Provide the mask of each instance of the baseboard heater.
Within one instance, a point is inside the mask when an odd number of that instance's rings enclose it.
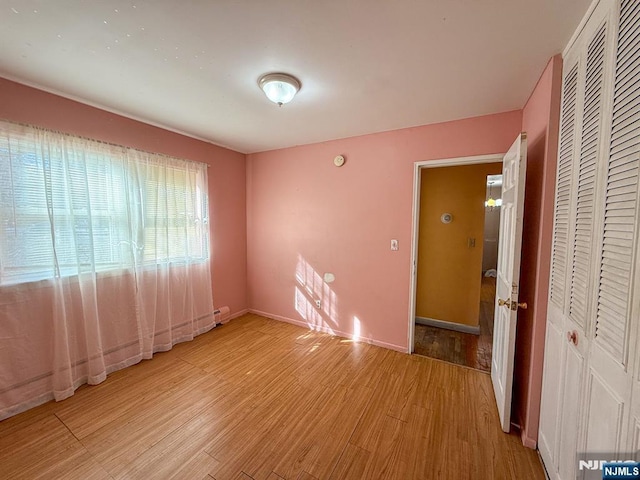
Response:
[[[224,306],[214,310],[214,316],[216,324],[216,326],[224,324],[228,322],[229,321],[230,313],[230,309],[228,306]]]
[[[4,388],[0,389],[0,395],[23,386],[53,375],[53,371],[48,371]],[[230,318],[230,310],[228,306],[223,306],[213,312],[216,326],[222,325],[229,322]],[[104,350],[101,355],[107,355],[140,343],[139,338],[120,345]],[[186,326],[191,321],[187,321],[176,325],[172,325],[169,329],[164,329],[154,333],[154,338],[171,330],[173,330]],[[87,363],[90,360],[85,358],[77,360],[71,364],[71,367],[78,367]],[[111,374],[115,371],[120,370],[120,367],[113,370],[106,368],[107,374]],[[210,312],[205,315],[194,319],[198,320],[211,316]],[[18,410],[10,415],[14,415],[25,410]],[[153,349],[153,354],[158,353],[160,350]],[[7,417],[0,416],[0,421]],[[98,358],[94,354],[91,359]],[[81,384],[74,388],[78,388]]]

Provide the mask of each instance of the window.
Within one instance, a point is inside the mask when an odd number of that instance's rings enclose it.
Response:
[[[161,264],[198,262],[208,259],[207,177],[206,165],[6,122],[0,122],[0,284],[15,283],[91,272]]]

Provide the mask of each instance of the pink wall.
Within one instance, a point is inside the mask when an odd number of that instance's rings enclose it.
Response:
[[[114,114],[4,79],[0,78],[0,118],[25,123],[136,148],[206,163],[210,164],[209,175],[213,290],[215,307],[228,305],[233,314],[247,309],[246,284],[246,168],[245,155],[220,147]]]
[[[506,152],[521,129],[521,111],[498,114],[248,155],[247,168],[248,276],[249,305],[252,310],[276,318],[348,336],[356,334],[369,342],[407,352],[412,214],[413,166],[416,161]],[[325,272],[335,273],[336,281],[325,288],[321,278]],[[338,153],[347,156],[346,164],[339,169],[331,161]],[[399,251],[390,251],[390,239],[399,240]],[[315,309],[315,300],[321,300],[321,309]]]
[[[537,442],[544,348],[554,202],[562,75],[562,58],[558,55],[550,60],[523,110],[523,131],[528,132],[528,157],[520,289],[520,299],[528,303],[529,308],[519,312],[516,342],[516,362],[515,366],[513,420],[522,426],[521,434],[524,445],[535,448]]]

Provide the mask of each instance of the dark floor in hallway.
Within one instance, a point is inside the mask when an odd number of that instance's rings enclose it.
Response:
[[[490,372],[493,331],[495,293],[495,277],[482,277],[481,296],[479,315],[480,335],[469,334],[440,328],[415,324],[414,353],[420,355],[438,359],[488,372]]]

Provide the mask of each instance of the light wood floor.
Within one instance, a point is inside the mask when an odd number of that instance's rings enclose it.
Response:
[[[254,315],[246,315],[154,358],[110,375],[102,385],[81,387],[73,397],[57,404],[53,402],[0,422],[0,479],[210,479],[365,479],[369,478],[422,479],[544,479],[536,452],[523,447],[517,434],[505,435],[500,430],[489,375],[420,356],[412,356],[321,334]]]

